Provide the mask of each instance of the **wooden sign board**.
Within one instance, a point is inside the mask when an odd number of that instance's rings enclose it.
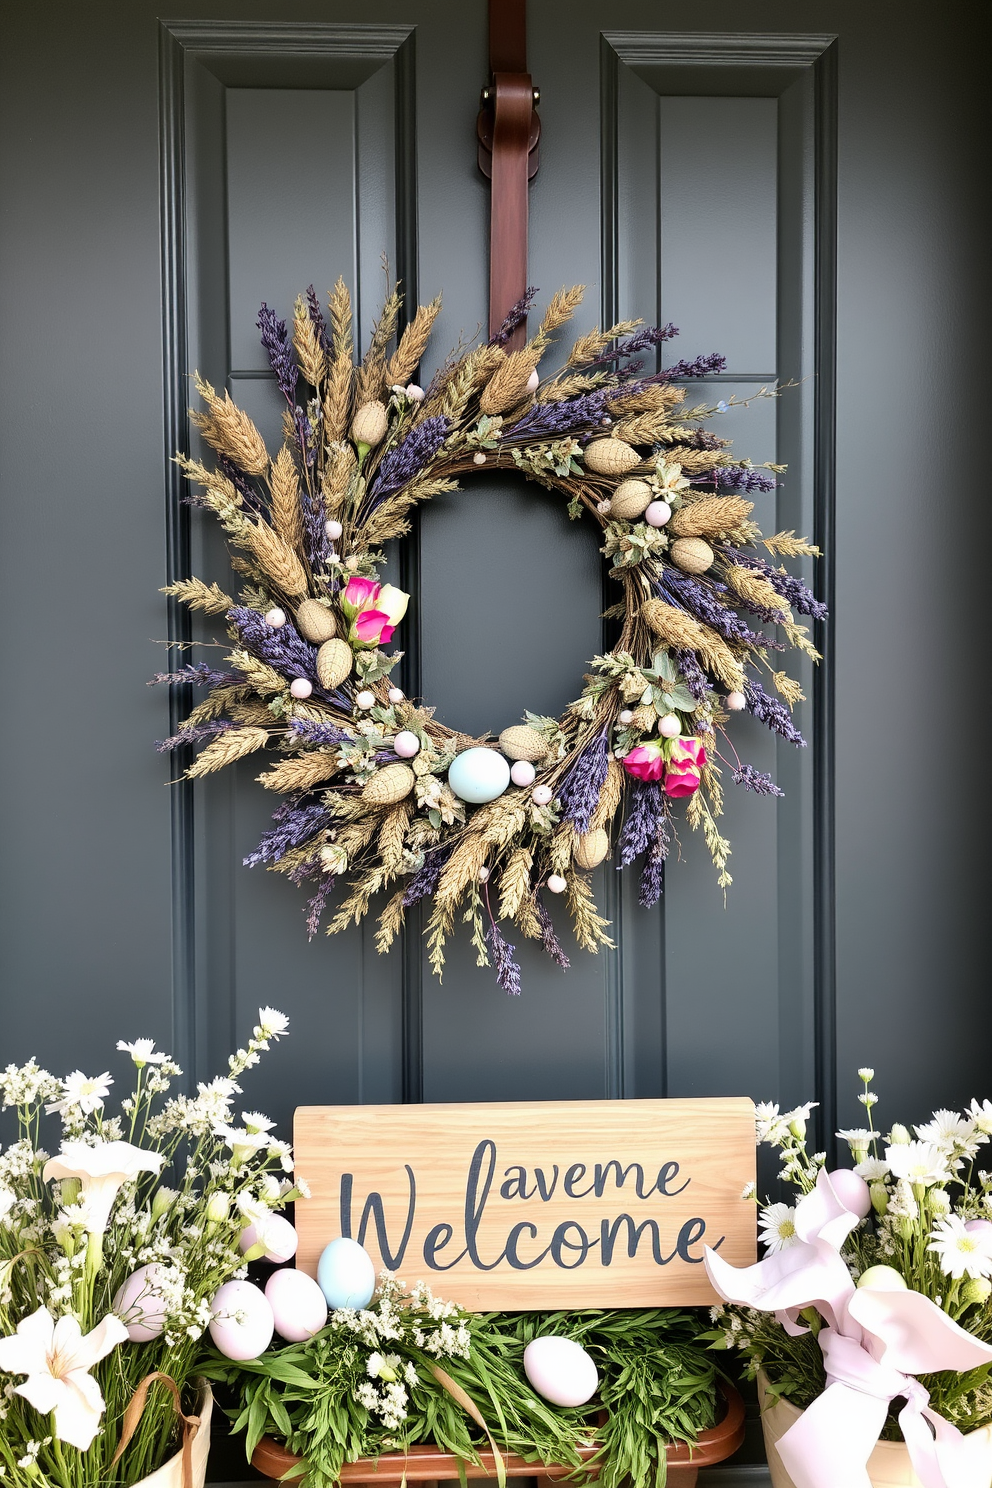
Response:
[[[747,1098],[297,1108],[295,1123],[296,1171],[310,1187],[312,1197],[297,1203],[298,1265],[313,1276],[323,1247],[342,1234],[363,1243],[379,1269],[393,1270],[406,1284],[425,1280],[438,1295],[477,1311],[708,1304],[716,1300],[701,1263],[707,1243],[735,1266],[752,1264],[756,1257],[756,1209],[741,1193],[755,1178],[754,1106]]]

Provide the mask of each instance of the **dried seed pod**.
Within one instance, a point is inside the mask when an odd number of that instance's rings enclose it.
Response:
[[[310,642],[319,644],[335,637],[337,628],[334,614],[327,606],[316,600],[307,598],[299,605],[296,612],[296,626],[302,636]]]
[[[727,496],[723,497],[709,497],[684,505],[672,515],[667,525],[670,534],[676,537],[719,537],[739,527],[748,517],[753,509],[753,503],[738,497]]]
[[[340,686],[351,673],[353,658],[351,648],[344,640],[332,638],[324,642],[318,650],[316,661],[318,677],[322,687],[328,690],[333,690]]]
[[[657,718],[656,709],[651,705],[643,704],[634,709],[630,727],[642,732],[653,729]]]
[[[573,850],[574,861],[581,869],[590,869],[596,866],[606,858],[609,850],[609,836],[603,828],[596,828],[578,837]]]
[[[394,805],[410,794],[414,787],[416,778],[412,769],[407,764],[395,763],[380,769],[368,780],[362,791],[362,800],[370,806],[375,807]]]
[[[625,520],[632,520],[642,515],[654,498],[654,494],[650,486],[644,481],[637,479],[629,479],[622,482],[615,491],[611,501],[611,516]]]
[[[386,407],[379,401],[372,401],[364,404],[356,411],[351,428],[351,436],[355,442],[371,447],[380,443],[386,434],[388,426],[388,417]]]
[[[594,473],[617,476],[622,475],[642,463],[640,455],[629,445],[618,439],[597,439],[585,447],[584,456],[586,468]]]
[[[685,537],[674,540],[669,551],[672,561],[685,572],[691,574],[703,574],[713,565],[715,555],[712,548],[700,537]]]
[[[533,762],[543,759],[547,752],[547,743],[544,737],[538,730],[526,725],[517,725],[504,730],[499,737],[499,749],[508,758],[515,761],[524,760]]]

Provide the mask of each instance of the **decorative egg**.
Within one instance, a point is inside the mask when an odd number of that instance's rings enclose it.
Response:
[[[371,447],[380,443],[388,430],[388,414],[384,405],[378,399],[363,404],[357,411],[352,422],[351,431],[352,439],[357,443],[361,443]]]
[[[343,535],[343,526],[340,521],[333,519],[328,519],[324,525],[324,530],[327,537],[333,541],[335,541]]]
[[[503,755],[494,750],[483,747],[476,747],[464,751],[455,758],[448,771],[448,782],[454,794],[467,803],[480,804],[491,801],[503,794],[510,782],[510,767]]]
[[[351,649],[347,642],[339,638],[326,641],[318,650],[316,661],[318,677],[322,686],[329,691],[335,690],[351,673],[353,658]]]
[[[276,629],[280,628],[286,624],[287,618],[286,614],[280,607],[273,607],[265,613],[264,620],[271,628]]]
[[[150,1263],[139,1268],[129,1276],[119,1289],[113,1300],[112,1310],[125,1324],[129,1339],[134,1342],[148,1342],[159,1336],[163,1331],[165,1324],[164,1302],[155,1284],[159,1268],[158,1263]]]
[[[867,1269],[858,1280],[857,1284],[858,1288],[871,1288],[877,1290],[891,1291],[908,1290],[908,1284],[903,1276],[895,1268],[884,1265],[875,1265]]]
[[[609,836],[603,828],[594,828],[578,837],[573,850],[574,861],[581,869],[592,869],[604,860],[609,852]]]
[[[541,806],[549,804],[553,798],[553,791],[549,786],[541,785],[534,788],[532,792],[532,799],[535,804]]]
[[[327,1302],[317,1282],[304,1272],[293,1268],[285,1268],[274,1272],[266,1284],[264,1294],[271,1307],[276,1331],[288,1342],[302,1342],[318,1333],[326,1325],[328,1311]]]
[[[212,1317],[209,1327],[210,1336],[216,1348],[228,1358],[239,1361],[251,1360],[261,1355],[271,1342],[274,1329],[274,1320],[272,1308],[264,1293],[250,1282],[234,1280],[221,1285],[210,1304]]]
[[[328,607],[313,599],[305,599],[297,606],[296,617],[297,629],[306,640],[318,645],[334,637],[336,633],[336,623],[334,615]]]
[[[260,1258],[277,1263],[286,1262],[296,1254],[298,1243],[298,1236],[292,1224],[282,1216],[274,1214],[265,1218],[259,1234],[259,1227],[251,1223],[239,1235],[239,1247],[243,1255],[258,1243],[264,1244],[265,1249]]]
[[[677,738],[681,733],[681,724],[679,718],[672,712],[661,717],[658,724],[658,730],[659,734],[666,738]]]
[[[533,368],[527,380],[526,387],[526,391],[529,395],[537,392],[540,380],[537,368]]]
[[[745,709],[747,701],[746,695],[743,692],[734,690],[728,693],[725,700],[726,705],[729,711],[741,711]]]
[[[667,502],[658,500],[650,503],[644,511],[644,518],[648,525],[657,528],[665,527],[672,515],[672,508]]]
[[[420,402],[424,400],[425,396],[424,389],[418,385],[412,383],[407,385],[405,390],[408,398],[415,402]]]
[[[352,1239],[341,1237],[329,1243],[324,1249],[318,1262],[317,1281],[329,1307],[333,1309],[344,1308],[358,1310],[365,1308],[373,1297],[376,1283],[375,1269],[371,1258],[362,1246]]]
[[[567,889],[567,881],[562,875],[553,873],[547,879],[547,887],[550,892],[556,894],[561,894]]]
[[[478,451],[473,456],[473,463],[477,465],[482,465],[486,463],[486,456],[484,452]]]
[[[645,481],[632,478],[621,482],[616,489],[612,501],[612,512],[615,517],[625,520],[633,520],[642,515],[651,504],[653,494],[651,486]]]
[[[528,760],[518,760],[511,766],[510,777],[513,783],[520,787],[526,787],[532,784],[536,777],[536,767]]]
[[[393,744],[394,752],[401,758],[413,758],[420,752],[421,744],[417,736],[412,731],[404,730],[396,735]]]
[[[982,1235],[988,1239],[992,1238],[992,1223],[986,1220],[978,1218],[967,1221],[964,1227],[967,1232],[973,1234]]]
[[[499,750],[510,759],[536,761],[543,759],[548,751],[547,741],[540,731],[527,725],[514,725],[502,731],[499,737]]]
[[[294,678],[290,685],[290,691],[292,696],[299,700],[304,700],[310,696],[313,690],[312,682],[305,678]]]
[[[605,438],[593,441],[585,447],[584,456],[586,467],[595,473],[606,475],[622,475],[641,463],[641,457],[631,446],[619,439]]]
[[[623,726],[629,726],[633,720],[633,712],[629,709],[622,709],[618,716],[618,722]]]
[[[715,557],[713,549],[702,539],[697,537],[677,538],[669,550],[672,561],[685,572],[694,575],[706,572],[713,564]]]
[[[482,884],[487,883],[490,877],[490,869],[484,865],[478,870],[477,878],[478,882]]]
[[[356,696],[355,701],[358,708],[364,710],[369,710],[375,705],[376,699],[374,693],[370,690],[361,690]]]
[[[391,704],[399,704],[405,700],[405,695],[402,690],[397,687],[391,687],[388,691],[388,699]]]
[[[845,1207],[862,1218],[868,1214],[871,1208],[871,1200],[869,1186],[861,1176],[849,1169],[841,1168],[828,1173],[829,1181],[837,1197]]]
[[[362,787],[362,798],[367,805],[375,807],[393,805],[406,798],[414,788],[417,779],[413,771],[408,765],[398,762],[378,769]]]
[[[546,1336],[533,1339],[524,1350],[524,1369],[529,1382],[537,1392],[552,1403],[564,1407],[580,1406],[590,1400],[598,1388],[599,1378],[596,1366],[588,1352],[573,1340],[561,1337]]]

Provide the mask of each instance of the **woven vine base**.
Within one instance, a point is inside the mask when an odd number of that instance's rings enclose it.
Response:
[[[382,1485],[412,1482],[434,1488],[439,1481],[459,1478],[459,1458],[432,1445],[414,1445],[408,1452],[361,1459],[342,1468],[341,1483],[378,1488]],[[717,1425],[701,1433],[693,1449],[681,1444],[667,1446],[668,1488],[696,1488],[698,1469],[724,1460],[740,1447],[744,1434],[744,1405],[738,1392],[730,1386],[720,1385],[727,1406],[725,1415]],[[300,1460],[267,1436],[260,1441],[252,1457],[252,1465],[268,1477],[279,1479]],[[575,1470],[566,1465],[544,1467],[511,1454],[504,1457],[507,1478],[532,1477],[540,1488],[568,1477]],[[467,1479],[497,1478],[493,1453],[482,1450],[479,1465],[461,1465]],[[595,1448],[580,1447],[579,1456],[586,1462],[595,1454]]]

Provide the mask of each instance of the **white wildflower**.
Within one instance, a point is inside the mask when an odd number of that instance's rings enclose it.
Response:
[[[890,1174],[890,1168],[888,1163],[880,1159],[867,1158],[855,1165],[854,1171],[870,1184],[883,1181]]]
[[[139,1070],[150,1064],[161,1064],[166,1061],[167,1055],[163,1052],[156,1052],[154,1039],[140,1038],[132,1042],[118,1041],[117,1046],[118,1051],[128,1053]]]
[[[64,1115],[74,1110],[90,1115],[101,1108],[113,1081],[108,1071],[99,1076],[89,1077],[78,1070],[71,1073],[62,1083],[61,1098],[46,1107],[49,1114],[56,1112]]]
[[[933,1143],[918,1141],[912,1141],[906,1144],[900,1143],[886,1147],[886,1159],[893,1174],[898,1178],[903,1179],[915,1186],[927,1186],[941,1182],[950,1176],[946,1153]]]
[[[969,1231],[960,1216],[950,1215],[938,1221],[931,1234],[931,1243],[928,1249],[937,1254],[943,1271],[954,1280],[963,1277],[992,1277],[992,1239],[982,1232]]]
[[[795,1209],[783,1203],[779,1202],[762,1209],[759,1224],[760,1237],[770,1254],[789,1248],[800,1241],[795,1228]]]
[[[875,1073],[874,1069],[869,1067],[861,1067],[857,1072],[860,1080],[866,1084],[870,1083],[874,1079]]]

